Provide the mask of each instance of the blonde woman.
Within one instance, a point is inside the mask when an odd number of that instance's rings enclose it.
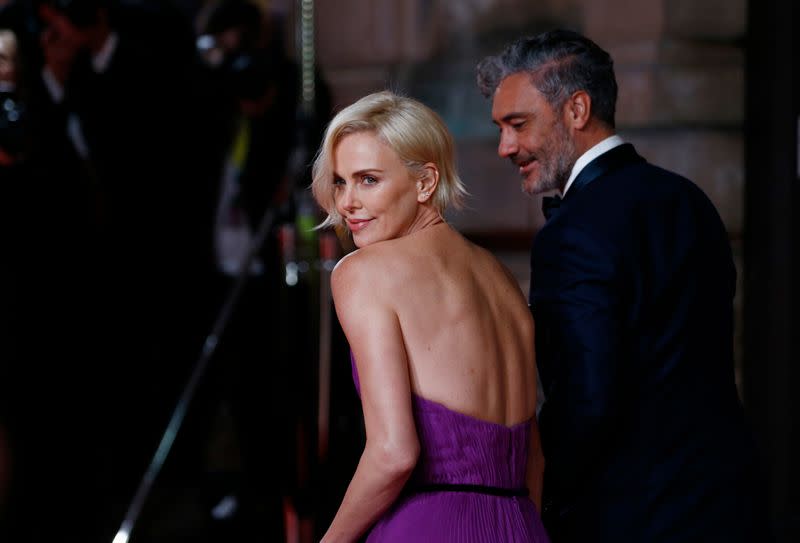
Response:
[[[535,418],[536,376],[533,321],[523,296],[513,277],[490,253],[464,239],[441,215],[448,205],[460,205],[466,193],[454,167],[454,145],[442,119],[420,102],[384,91],[365,97],[340,112],[330,123],[314,166],[313,193],[328,215],[325,225],[346,225],[358,249],[344,258],[334,270],[332,279],[335,308],[352,350],[354,377],[361,396],[367,438],[364,451],[340,507],[323,539],[324,543],[354,541],[366,536],[369,542],[421,541],[520,542],[547,541],[536,507],[540,499],[542,464]]]

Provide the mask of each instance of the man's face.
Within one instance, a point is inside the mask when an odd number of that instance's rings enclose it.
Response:
[[[498,153],[501,157],[508,158],[518,167],[522,180],[522,190],[530,195],[564,188],[576,159],[575,145],[565,124],[562,111],[554,111],[544,96],[533,86],[528,73],[515,73],[502,80],[493,97],[492,118],[500,130]]]
[[[10,32],[0,30],[0,82],[16,83],[16,66],[15,61],[17,52],[15,39]]]

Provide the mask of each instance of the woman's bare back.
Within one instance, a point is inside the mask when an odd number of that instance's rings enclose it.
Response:
[[[391,302],[398,318],[408,359],[412,391],[418,395],[479,419],[509,426],[529,419],[535,412],[536,374],[534,352],[533,321],[519,286],[509,272],[487,251],[469,242],[444,222],[407,236],[368,247],[371,257],[383,261],[380,283],[386,290],[381,297]]]

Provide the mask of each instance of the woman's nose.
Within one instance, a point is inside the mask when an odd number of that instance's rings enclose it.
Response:
[[[350,210],[354,209],[358,207],[359,202],[355,188],[351,185],[345,184],[341,189],[339,195],[339,204],[342,208],[346,210]]]

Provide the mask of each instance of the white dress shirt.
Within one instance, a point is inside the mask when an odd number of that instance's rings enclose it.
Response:
[[[562,193],[565,195],[581,171],[592,161],[599,156],[616,147],[625,143],[623,139],[617,135],[612,135],[593,146],[577,159],[574,165],[567,183]]]

